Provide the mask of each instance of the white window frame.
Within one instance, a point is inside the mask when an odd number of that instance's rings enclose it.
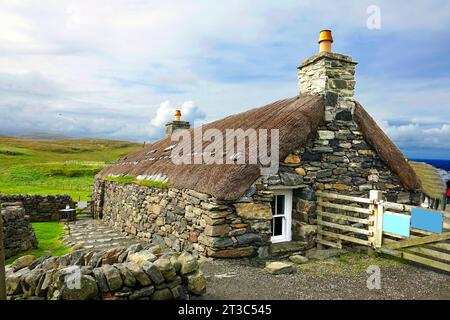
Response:
[[[283,195],[285,196],[285,206],[284,204],[285,211],[284,218],[284,222],[282,230],[282,235],[278,236],[271,236],[271,242],[274,243],[290,242],[292,239],[292,206],[293,190],[278,190],[274,192],[274,196]]]

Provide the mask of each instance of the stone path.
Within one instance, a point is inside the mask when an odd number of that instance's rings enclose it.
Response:
[[[134,237],[125,235],[115,230],[111,227],[103,223],[102,221],[93,219],[87,214],[82,214],[77,216],[77,221],[69,221],[65,222],[65,233],[63,240],[64,245],[72,247],[75,246],[82,246],[87,249],[107,249],[113,246],[125,246],[127,247],[133,244],[143,243]]]

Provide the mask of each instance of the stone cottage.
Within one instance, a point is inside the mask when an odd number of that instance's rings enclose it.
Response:
[[[220,258],[232,258],[258,255],[262,257],[270,255],[272,243],[300,240],[314,242],[310,235],[316,221],[315,208],[315,194],[317,190],[363,196],[368,196],[369,190],[382,190],[387,200],[417,203],[421,183],[405,157],[354,97],[356,62],[349,56],[331,52],[332,33],[325,29],[320,36],[320,52],[304,61],[298,68],[300,95],[282,100],[204,125],[203,130],[214,128],[224,133],[228,129],[279,129],[279,170],[271,175],[261,174],[261,164],[173,164],[170,151],[175,147],[170,134],[180,129],[194,133],[184,121],[178,128],[179,116],[170,124],[165,138],[126,156],[97,175],[93,195],[95,216],[118,229],[148,241],[163,242],[175,250],[185,250],[201,255]],[[122,183],[120,177],[137,177],[134,182]],[[141,183],[145,179],[161,184]],[[253,148],[249,143],[244,143],[246,150]],[[234,155],[223,153],[224,159]]]

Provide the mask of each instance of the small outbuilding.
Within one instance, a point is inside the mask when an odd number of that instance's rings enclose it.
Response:
[[[445,182],[439,173],[436,168],[426,163],[420,162],[411,162],[411,165],[419,178],[422,186],[421,191],[421,205],[424,207],[437,210],[444,210],[446,206],[446,196],[447,188]]]

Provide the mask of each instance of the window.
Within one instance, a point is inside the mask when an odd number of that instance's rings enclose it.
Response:
[[[288,190],[289,191],[280,191],[276,192],[274,198],[272,202],[272,215],[273,215],[271,223],[272,231],[272,236],[271,241],[274,243],[291,241],[291,221],[292,199],[292,191]]]

